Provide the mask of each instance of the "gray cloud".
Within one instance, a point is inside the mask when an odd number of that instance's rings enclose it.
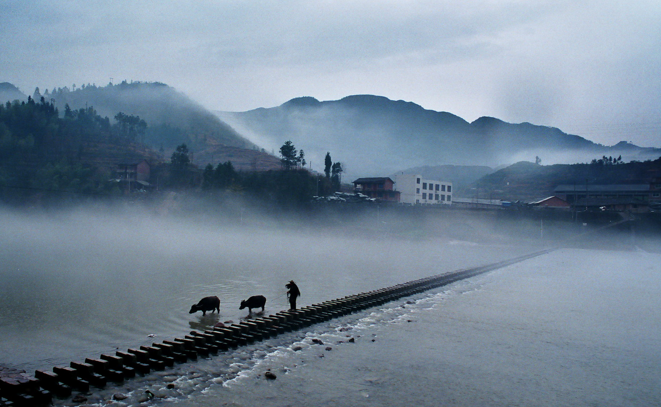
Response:
[[[661,124],[655,119],[661,106],[661,27],[661,5],[654,1],[621,2],[613,1],[500,1],[478,0],[462,2],[430,1],[275,1],[245,2],[204,0],[169,2],[120,0],[111,2],[69,0],[60,2],[5,0],[0,18],[0,81],[10,81],[29,94],[37,86],[44,88],[85,83],[105,84],[110,78],[167,82],[210,108],[237,111],[278,105],[293,97],[310,95],[324,101],[364,92],[417,102],[429,109],[449,111],[471,121],[485,114],[514,122],[526,121],[554,126],[609,145],[623,139],[644,145],[661,145]]]

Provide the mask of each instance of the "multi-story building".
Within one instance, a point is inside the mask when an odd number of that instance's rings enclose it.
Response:
[[[144,182],[148,182],[150,178],[150,167],[149,163],[145,160],[140,160],[139,162],[121,163],[117,165],[117,174],[120,179],[133,182],[137,181]]]
[[[424,179],[418,174],[407,174],[401,173],[395,176],[395,190],[400,192],[400,203],[409,204],[443,204],[448,205],[452,203],[452,183],[440,181]]]
[[[143,159],[143,160],[117,164],[115,171],[116,177],[110,181],[118,183],[120,188],[126,193],[127,193],[139,190],[143,191],[152,188],[152,185],[149,183],[151,175],[151,168],[149,163]]]

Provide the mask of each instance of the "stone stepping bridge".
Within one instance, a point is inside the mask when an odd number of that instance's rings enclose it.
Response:
[[[0,377],[0,406],[48,406],[54,397],[65,399],[71,396],[73,391],[88,392],[91,386],[101,388],[108,383],[121,383],[138,375],[165,369],[179,363],[196,360],[198,356],[205,357],[276,336],[283,333],[300,329],[341,316],[360,311],[421,292],[432,289],[545,254],[553,250],[548,249],[488,265],[449,272],[388,287],[307,306],[300,309],[284,311],[271,315],[252,319],[224,327],[217,327],[204,331],[193,331],[183,337],[117,352],[113,355],[104,353],[98,358],[88,358],[81,362],[71,362],[69,366],[55,366],[52,371],[36,370],[34,376],[23,374]]]

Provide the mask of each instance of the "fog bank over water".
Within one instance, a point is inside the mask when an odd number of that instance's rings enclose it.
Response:
[[[0,331],[0,364],[30,372],[179,337],[221,322],[242,320],[249,313],[239,309],[240,301],[258,293],[267,297],[266,316],[287,308],[285,283],[293,278],[302,290],[299,307],[450,271],[488,264],[557,245],[583,248],[566,248],[496,271],[213,356],[88,393],[89,405],[109,405],[115,393],[126,393],[129,406],[144,402],[147,390],[158,396],[144,405],[216,406],[219,399],[239,405],[440,405],[594,405],[654,405],[659,397],[653,379],[659,376],[656,344],[661,336],[656,310],[661,296],[661,278],[658,267],[658,239],[644,236],[627,223],[605,229],[590,224],[497,215],[492,213],[403,207],[322,207],[309,211],[278,211],[252,208],[244,203],[183,202],[183,198],[148,205],[139,203],[44,210],[0,210]],[[220,314],[188,314],[191,305],[209,294],[221,298]],[[279,378],[269,383],[262,376],[268,368]],[[55,405],[71,405],[68,400],[57,400]],[[569,237],[592,231],[577,240]]]
[[[0,349],[2,362],[28,370],[51,367],[71,361],[166,339],[227,320],[237,321],[248,313],[238,309],[241,300],[259,294],[267,296],[266,315],[288,308],[284,284],[293,278],[302,290],[301,306],[380,288],[444,272],[498,261],[529,251],[530,247],[516,247],[489,240],[487,245],[428,232],[429,228],[419,227],[431,221],[419,217],[395,219],[384,212],[369,212],[322,222],[288,213],[263,218],[253,211],[241,210],[226,216],[218,216],[199,210],[191,215],[165,214],[135,205],[110,209],[90,208],[43,211],[22,211],[6,210],[0,213],[0,259],[0,326],[4,336]],[[209,294],[221,298],[221,313],[205,316],[188,314],[191,305]],[[457,226],[451,234],[467,233]]]

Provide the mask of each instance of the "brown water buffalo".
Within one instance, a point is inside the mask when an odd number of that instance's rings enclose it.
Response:
[[[194,313],[198,311],[203,311],[203,316],[206,315],[206,311],[212,311],[210,312],[218,311],[219,313],[220,301],[217,296],[210,296],[202,299],[196,304],[192,306],[189,312],[190,314]]]
[[[251,313],[252,308],[262,308],[262,312],[264,310],[266,299],[265,297],[261,295],[256,295],[258,296],[252,296],[247,300],[242,301],[239,309],[243,309],[247,307],[249,309],[249,313]]]

